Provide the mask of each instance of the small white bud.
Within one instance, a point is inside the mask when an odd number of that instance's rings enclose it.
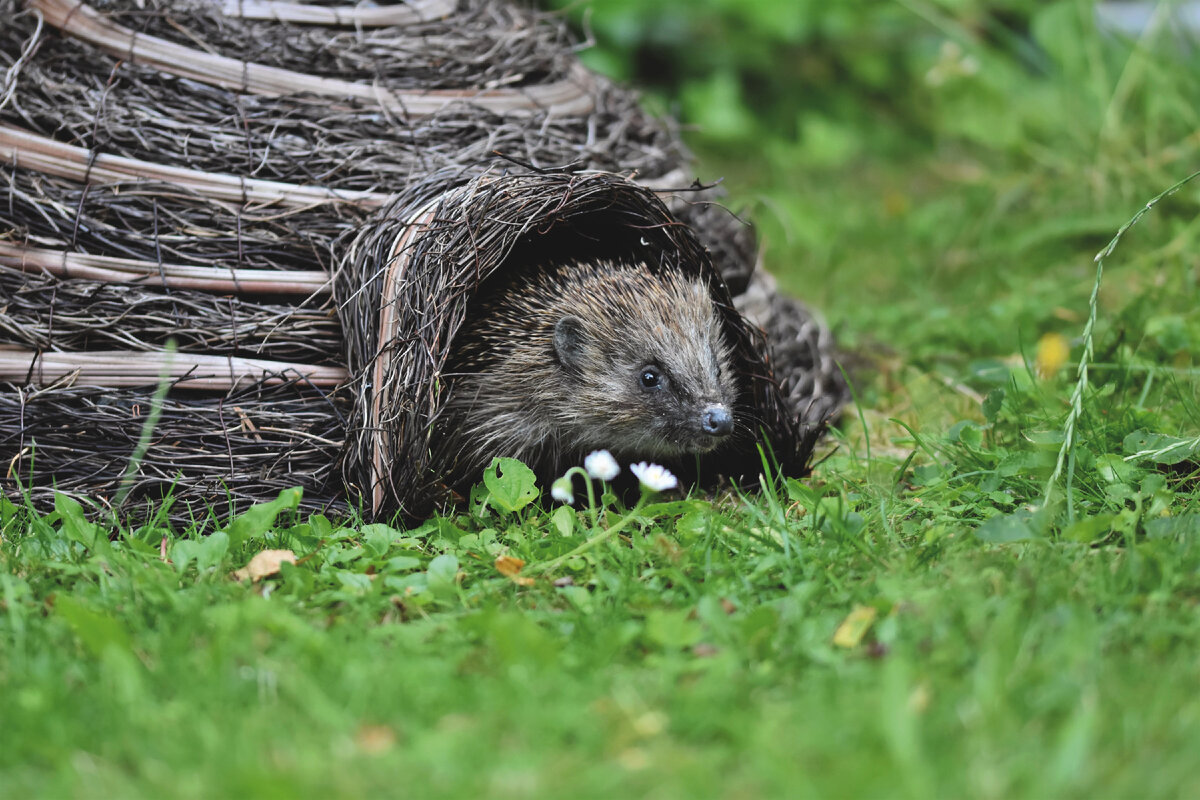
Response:
[[[552,483],[551,490],[551,495],[554,500],[569,504],[574,504],[574,498],[571,481],[566,477],[562,477]]]
[[[609,482],[619,474],[621,468],[608,450],[597,450],[585,457],[584,466],[587,473],[591,478]]]

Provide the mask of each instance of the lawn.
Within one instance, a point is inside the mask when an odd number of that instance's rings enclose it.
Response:
[[[724,177],[730,205],[758,222],[767,266],[786,288],[822,310],[842,341],[857,400],[828,438],[812,477],[770,475],[715,498],[662,493],[628,509],[607,494],[569,508],[532,495],[514,464],[489,477],[470,507],[412,529],[294,514],[291,492],[223,526],[202,519],[192,528],[88,521],[68,499],[46,516],[0,500],[0,797],[798,797],[1194,797],[1200,795],[1200,371],[1200,178],[1165,197],[1109,247],[1123,225],[1200,166],[1200,55],[1161,13],[1138,39],[1096,30],[1090,4],[1007,2],[795,3],[707,1],[701,16],[616,0],[592,20],[600,46],[592,62],[647,85],[648,103],[673,106],[704,131],[692,134],[702,178]],[[233,576],[263,549],[291,550],[297,561],[258,581]],[[647,53],[685,53],[666,77]]]

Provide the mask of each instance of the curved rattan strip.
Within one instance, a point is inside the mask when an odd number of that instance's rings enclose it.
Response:
[[[113,23],[89,6],[75,0],[31,0],[30,7],[41,11],[47,23],[70,35],[94,45],[114,56],[147,65],[166,73],[238,91],[270,96],[305,93],[331,98],[346,99],[385,109],[402,117],[432,114],[451,104],[461,102],[499,113],[543,110],[556,115],[586,115],[595,108],[590,89],[590,74],[581,66],[574,64],[569,79],[549,84],[510,89],[433,90],[425,92],[398,92],[381,86],[306,75],[292,71],[208,53],[172,43],[157,37],[136,34],[129,29]]]
[[[274,294],[307,296],[326,293],[330,290],[330,276],[322,271],[282,271],[158,263],[150,261],[75,253],[62,250],[16,246],[0,241],[0,265],[10,266],[31,273],[44,273],[58,277],[82,279],[107,283],[127,283],[243,294]]]
[[[275,0],[225,0],[221,3],[222,13],[228,16],[246,19],[272,20],[283,22],[334,26],[375,27],[402,25],[445,18],[455,11],[457,4],[454,0],[416,0],[390,5],[321,6],[301,3],[279,2]]]
[[[203,197],[217,200],[266,204],[281,203],[291,206],[310,206],[331,203],[346,203],[367,207],[382,206],[392,199],[391,195],[373,192],[334,190],[319,186],[307,186],[246,178],[237,175],[208,173],[117,156],[98,154],[90,150],[65,144],[9,125],[0,124],[0,162],[81,182],[100,183],[142,179],[161,181],[188,189]]]
[[[249,383],[276,385],[299,380],[316,387],[335,387],[348,381],[348,373],[341,367],[320,366],[229,356],[211,356],[189,353],[153,353],[118,351],[59,352],[26,350],[0,345],[0,381],[13,382],[31,381],[39,385],[47,385],[72,375],[74,384],[107,387],[154,386],[164,374],[176,387],[227,391]]]
[[[369,443],[371,502],[372,512],[378,512],[386,502],[385,487],[391,473],[384,465],[391,462],[394,456],[387,438],[383,433],[386,428],[378,422],[384,418],[383,411],[391,402],[390,390],[395,388],[386,379],[391,366],[391,350],[388,345],[401,337],[402,332],[397,329],[396,305],[402,302],[406,268],[411,258],[413,241],[433,223],[438,205],[444,202],[444,198],[436,198],[418,210],[408,219],[402,232],[389,249],[389,256],[382,288],[377,345],[379,354],[372,368],[373,382],[376,390],[371,399],[372,436]],[[387,487],[393,496],[397,494],[396,486]]]

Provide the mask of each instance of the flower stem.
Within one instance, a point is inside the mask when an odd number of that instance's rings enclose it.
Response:
[[[637,518],[650,495],[648,492],[644,492],[633,509],[609,528],[594,535],[577,547],[567,553],[548,561],[532,565],[528,572],[545,572],[556,568],[568,560],[584,553],[592,549],[596,546],[610,539],[625,528],[631,521]]]

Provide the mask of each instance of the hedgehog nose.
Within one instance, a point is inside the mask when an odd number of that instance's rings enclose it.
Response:
[[[706,408],[702,415],[701,426],[705,433],[715,436],[723,436],[729,434],[733,429],[733,418],[728,408],[723,405],[713,405]]]

